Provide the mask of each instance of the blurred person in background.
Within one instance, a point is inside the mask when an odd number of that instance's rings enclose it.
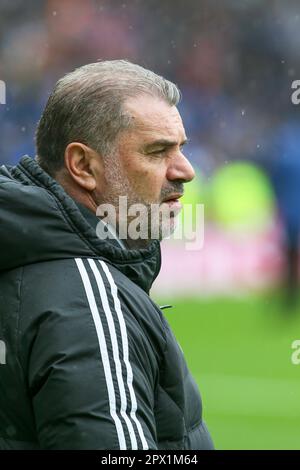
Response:
[[[286,292],[285,299],[288,307],[294,307],[297,303],[299,295],[299,252],[300,230],[300,208],[299,206],[300,198],[300,124],[295,120],[289,119],[284,125],[279,126],[270,144],[271,157],[269,157],[266,164],[275,193],[277,202],[281,225],[283,230],[284,237],[282,245],[285,263],[284,287]]]

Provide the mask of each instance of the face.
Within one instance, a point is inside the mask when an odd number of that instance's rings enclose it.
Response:
[[[130,129],[119,134],[115,153],[107,159],[105,171],[106,184],[101,189],[101,201],[119,207],[119,196],[127,196],[127,202],[128,208],[133,204],[143,204],[147,211],[147,216],[148,238],[161,238],[171,233],[174,229],[174,219],[180,210],[181,206],[178,200],[184,192],[184,183],[192,180],[194,176],[194,170],[183,154],[183,146],[187,140],[180,114],[175,106],[170,106],[162,100],[147,96],[140,97],[128,100],[125,105],[126,112],[131,116],[133,123]],[[159,217],[150,220],[151,207],[159,207]],[[118,224],[129,223],[130,217],[125,221],[119,217]],[[154,233],[159,233],[158,237],[151,236],[150,227]],[[153,224],[159,226],[158,232],[153,229]]]

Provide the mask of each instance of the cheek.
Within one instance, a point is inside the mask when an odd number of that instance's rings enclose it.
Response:
[[[136,194],[149,201],[158,201],[161,193],[162,188],[166,179],[166,168],[163,162],[151,162],[151,163],[143,161],[137,159],[139,164],[132,165],[132,162],[126,162],[123,167],[128,179],[130,186]]]
[[[156,199],[160,194],[164,179],[161,175],[156,172],[149,170],[144,171],[136,173],[132,186],[135,187],[136,191],[140,194],[147,196],[148,195],[151,200]]]

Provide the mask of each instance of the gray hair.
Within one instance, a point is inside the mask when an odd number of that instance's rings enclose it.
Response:
[[[111,152],[116,139],[120,131],[130,127],[132,121],[123,108],[126,99],[143,94],[147,94],[162,99],[172,106],[177,105],[180,99],[180,92],[176,85],[151,71],[125,60],[113,60],[93,63],[80,67],[60,79],[56,84],[49,98],[38,125],[36,136],[37,160],[43,169],[53,176],[60,169],[64,166],[64,155],[66,146],[73,141],[81,142],[105,156]]]

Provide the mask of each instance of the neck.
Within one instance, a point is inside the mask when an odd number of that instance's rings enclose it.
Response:
[[[78,186],[74,187],[69,180],[68,175],[66,175],[62,172],[55,174],[55,180],[62,186],[65,191],[72,199],[81,204],[95,214],[97,210],[97,205],[93,199],[90,193]]]
[[[127,239],[126,241],[125,239],[126,246],[130,249],[143,249],[147,248],[150,244],[152,240],[148,240],[140,239],[135,240]]]

